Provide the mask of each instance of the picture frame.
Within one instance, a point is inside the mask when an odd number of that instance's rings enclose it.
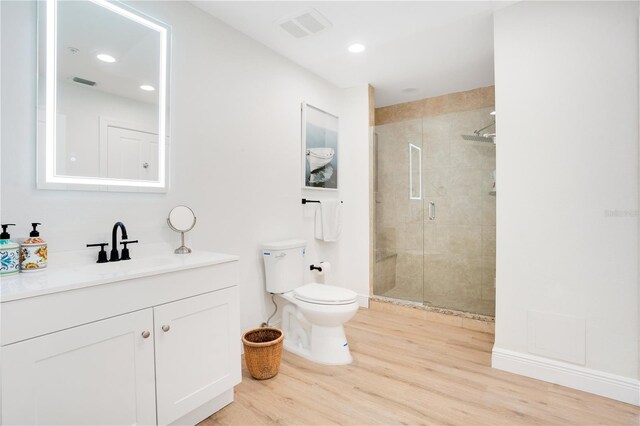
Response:
[[[303,102],[301,107],[302,115],[301,137],[302,155],[302,189],[310,189],[334,191],[338,191],[339,166],[339,117],[316,107]]]

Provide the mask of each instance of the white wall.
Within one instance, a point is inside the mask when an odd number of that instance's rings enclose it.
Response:
[[[129,236],[147,242],[178,242],[178,236],[167,228],[165,219],[170,208],[183,203],[192,207],[198,216],[198,224],[189,236],[195,248],[241,255],[241,304],[243,329],[259,325],[266,317],[271,305],[266,305],[260,242],[302,237],[308,240],[308,264],[327,259],[337,266],[329,281],[352,289],[363,295],[368,295],[368,116],[367,87],[340,90],[185,2],[140,2],[135,7],[171,25],[173,32],[171,113],[172,160],[171,189],[167,194],[137,194],[37,190],[35,178],[35,129],[36,11],[35,2],[2,2],[2,221],[20,224],[13,237],[26,235],[29,221],[43,222],[42,234],[48,241],[51,252],[80,249],[88,242],[108,241],[112,224],[119,219],[127,225]],[[300,105],[303,101],[340,115],[340,190],[338,194],[301,190]],[[344,200],[345,213],[343,239],[337,243],[316,243],[313,239],[313,205],[301,206],[301,196],[319,198],[336,196]]]
[[[634,403],[640,403],[638,338],[640,333],[638,311],[638,2],[522,2],[495,13],[497,139],[497,277],[496,338],[493,363],[497,367]]]

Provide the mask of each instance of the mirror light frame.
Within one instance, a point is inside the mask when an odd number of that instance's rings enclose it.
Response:
[[[45,102],[45,128],[44,183],[41,178],[41,166],[37,166],[38,172],[37,180],[39,189],[79,189],[62,187],[56,184],[82,185],[82,189],[89,189],[83,185],[97,185],[108,186],[147,188],[153,192],[168,188],[167,176],[168,164],[166,164],[168,139],[167,138],[167,107],[168,67],[169,27],[161,25],[128,9],[117,3],[104,0],[88,0],[97,5],[158,32],[160,36],[160,65],[158,95],[158,181],[56,175],[56,122],[57,110],[56,106],[57,78],[57,6],[58,0],[45,0],[46,27]],[[43,157],[39,153],[38,162]]]

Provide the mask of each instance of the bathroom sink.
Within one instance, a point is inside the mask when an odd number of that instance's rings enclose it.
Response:
[[[4,302],[68,290],[172,272],[229,262],[237,260],[237,256],[195,250],[191,253],[179,255],[173,253],[174,247],[164,244],[141,245],[132,251],[132,260],[96,264],[96,253],[91,250],[85,250],[74,252],[50,253],[47,268],[41,271],[30,273],[22,273],[8,277],[3,277],[0,287],[0,301]]]
[[[122,275],[127,276],[133,274],[142,274],[167,267],[169,267],[174,264],[173,259],[162,256],[160,257],[149,257],[124,261],[112,262],[100,264],[96,263],[85,265],[79,265],[70,269],[75,273],[85,275],[93,275],[101,277],[109,277]]]
[[[84,266],[86,267],[93,268],[97,271],[109,273],[116,271],[121,272],[128,272],[141,269],[161,267],[166,265],[170,265],[174,260],[174,259],[164,256],[153,257],[148,257],[123,261],[104,263],[106,264],[95,264]]]

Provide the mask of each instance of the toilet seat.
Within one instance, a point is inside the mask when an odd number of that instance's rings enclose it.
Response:
[[[309,303],[324,305],[344,305],[352,303],[357,300],[357,294],[349,289],[328,285],[316,283],[310,283],[293,290],[293,294],[296,299]]]

